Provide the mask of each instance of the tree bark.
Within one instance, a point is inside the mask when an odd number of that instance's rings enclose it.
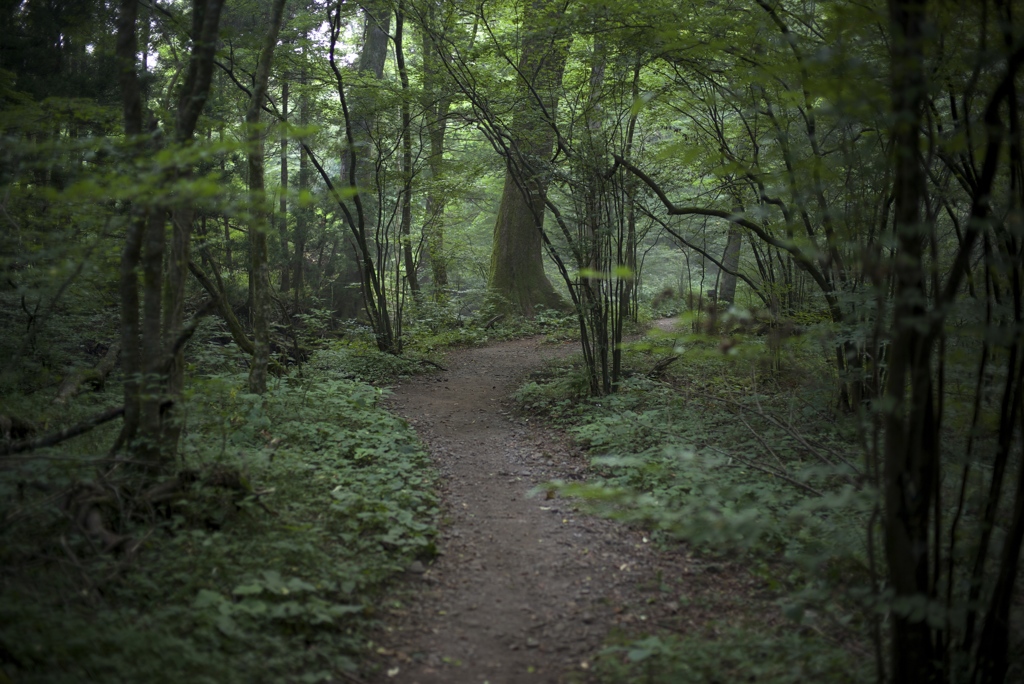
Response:
[[[264,157],[263,134],[259,128],[260,112],[267,95],[270,72],[278,34],[282,23],[285,0],[275,0],[272,6],[270,24],[259,56],[254,87],[245,119],[248,154],[249,185],[254,219],[249,231],[251,242],[251,276],[253,280],[253,315],[254,349],[249,378],[249,391],[255,394],[262,394],[266,391],[269,360],[269,264],[267,242],[267,234],[270,229],[271,215],[266,196],[264,177]]]
[[[738,279],[737,274],[743,235],[739,228],[734,224],[730,224],[726,246],[723,253],[719,284],[717,290],[717,301],[727,305],[734,305]]]
[[[288,120],[289,90],[288,82],[284,81],[281,86],[281,104],[282,122],[280,140],[280,161],[279,208],[278,227],[281,249],[281,267],[280,288],[281,292],[287,292],[290,288],[291,263],[288,257],[289,246],[288,231],[288,190],[289,178],[288,155],[288,139],[287,124]]]
[[[450,88],[441,77],[442,68],[435,33],[445,36],[445,29],[436,25],[436,8],[431,2],[427,7],[424,17],[425,26],[421,28],[423,47],[423,108],[428,140],[427,164],[429,179],[425,195],[425,209],[426,219],[423,229],[431,275],[434,300],[439,303],[445,302],[448,281],[444,215],[447,195],[442,185],[444,169],[444,149],[447,126],[447,119],[452,97]]]
[[[403,40],[405,14],[404,9],[404,2],[400,2],[396,11],[395,46],[396,61],[398,67],[403,96],[400,104],[402,128],[402,172],[403,184],[401,202],[400,233],[406,281],[414,297],[418,299],[420,290],[411,236],[413,179],[412,156],[412,122],[409,78],[405,62]]]
[[[496,296],[498,306],[523,315],[532,316],[537,305],[561,308],[563,303],[545,274],[542,236],[547,185],[544,168],[552,154],[555,140],[554,123],[560,85],[568,53],[568,36],[558,27],[566,3],[550,0],[533,0],[523,21],[523,36],[518,71],[517,113],[511,127],[512,145],[501,201],[494,230],[489,280],[489,287]]]
[[[890,583],[898,603],[924,605],[933,595],[929,574],[929,516],[935,490],[939,456],[931,366],[932,344],[921,327],[926,318],[925,266],[923,260],[926,232],[920,208],[925,198],[925,177],[919,161],[920,135],[926,87],[922,42],[925,20],[925,0],[890,0],[892,126],[892,147],[894,158],[894,227],[899,247],[894,262],[896,285],[893,338],[890,349],[886,395],[884,458],[884,536]],[[925,609],[912,613],[907,605],[893,612],[891,644],[892,682],[939,682],[940,662],[934,649]]]

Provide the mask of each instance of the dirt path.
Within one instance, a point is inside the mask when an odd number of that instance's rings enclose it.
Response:
[[[570,501],[526,496],[534,486],[552,478],[580,479],[588,461],[559,434],[534,425],[513,413],[508,397],[522,378],[550,358],[571,353],[572,345],[550,346],[531,339],[454,352],[445,363],[448,372],[414,378],[395,388],[391,406],[412,423],[429,447],[442,476],[444,523],[439,547],[443,555],[425,568],[414,565],[409,574],[413,597],[383,617],[388,626],[380,651],[384,662],[378,681],[408,684],[503,684],[586,681],[595,652],[611,629],[628,630],[652,622],[677,631],[699,628],[711,610],[722,610],[715,600],[680,613],[680,599],[689,602],[712,590],[706,575],[721,572],[683,554],[655,553],[641,532],[575,512]],[[733,584],[746,582],[728,573],[725,589],[737,596],[748,592]],[[714,582],[719,594],[723,578],[719,573]]]

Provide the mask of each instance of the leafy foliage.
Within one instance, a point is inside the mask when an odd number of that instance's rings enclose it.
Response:
[[[793,684],[809,681],[827,681],[839,684],[861,682],[870,676],[869,663],[843,651],[813,631],[795,632],[767,636],[753,629],[726,627],[716,636],[714,644],[710,648],[705,634],[651,636],[608,646],[600,655],[595,669],[602,680],[611,682],[642,681],[654,684],[684,682],[713,684],[724,681],[754,681],[775,684]]]
[[[526,410],[556,417],[593,454],[591,478],[586,482],[554,483],[561,493],[576,498],[583,508],[644,528],[663,544],[686,543],[693,552],[745,557],[767,585],[784,595],[779,607],[797,622],[813,612],[827,631],[862,642],[875,607],[866,534],[878,494],[862,483],[853,464],[857,445],[842,439],[835,423],[802,399],[815,385],[780,386],[783,372],[771,372],[773,353],[762,340],[748,339],[723,354],[715,339],[689,334],[674,339],[671,348],[657,335],[633,344],[627,358],[627,377],[614,395],[587,399],[580,369],[563,364],[524,385],[516,396]],[[801,676],[832,679],[842,673],[852,682],[859,676],[848,672],[852,656],[824,640],[801,644],[801,639],[761,633],[754,624],[713,646],[700,640],[702,655],[694,655],[696,639],[654,635],[606,650],[605,672],[609,682],[625,680],[628,672],[651,681],[713,681],[722,674],[712,666],[719,661],[733,662],[738,671],[758,674],[758,681],[799,681]],[[668,351],[680,357],[659,380],[637,371]],[[790,370],[813,368],[819,358],[794,346],[788,355]],[[758,648],[781,655],[763,662]]]
[[[16,680],[25,682],[130,681],[173,682],[325,681],[356,668],[373,621],[376,590],[415,559],[429,559],[435,554],[433,521],[437,512],[426,456],[409,427],[377,406],[383,391],[344,377],[346,354],[321,352],[300,377],[291,374],[264,396],[246,394],[244,375],[208,377],[193,383],[182,466],[215,476],[199,480],[153,512],[126,522],[121,532],[138,540],[138,547],[118,557],[94,553],[86,536],[55,531],[68,523],[51,498],[7,498],[3,536],[3,586],[0,601],[0,639]],[[215,484],[217,474],[239,473],[240,489],[232,493]],[[2,478],[8,486],[26,473],[6,468]],[[59,488],[61,479],[47,470],[47,485]],[[88,465],[89,455],[60,452]],[[38,538],[55,540],[39,550]]]

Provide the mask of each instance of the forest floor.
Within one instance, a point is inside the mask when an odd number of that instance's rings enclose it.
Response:
[[[445,359],[446,372],[412,378],[395,387],[390,406],[412,424],[429,447],[441,477],[442,520],[438,559],[428,564],[413,563],[404,586],[382,608],[383,629],[377,640],[378,681],[408,684],[502,684],[594,681],[595,657],[607,639],[664,630],[714,639],[719,625],[755,620],[764,628],[783,619],[764,583],[738,565],[689,553],[685,547],[657,550],[641,530],[581,513],[572,500],[530,493],[549,479],[583,480],[590,460],[567,436],[517,412],[510,396],[530,372],[579,348],[570,344],[544,344],[540,337],[454,351]]]

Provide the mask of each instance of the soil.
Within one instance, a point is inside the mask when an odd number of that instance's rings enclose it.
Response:
[[[381,612],[385,628],[377,640],[380,669],[375,681],[408,684],[503,684],[592,681],[595,656],[610,636],[662,630],[714,637],[715,627],[732,614],[757,614],[761,624],[778,620],[778,610],[757,580],[732,563],[693,555],[683,547],[657,550],[643,531],[580,513],[573,501],[549,495],[541,486],[545,481],[583,479],[590,459],[566,435],[541,425],[539,418],[518,414],[509,397],[521,381],[548,360],[569,355],[578,345],[549,345],[535,338],[452,352],[445,362],[446,372],[413,378],[394,388],[390,406],[412,424],[428,446],[441,476],[443,516],[438,558],[429,564],[413,563],[406,584]]]

